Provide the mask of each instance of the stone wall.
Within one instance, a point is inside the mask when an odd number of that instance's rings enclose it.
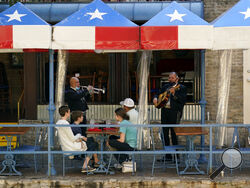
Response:
[[[242,50],[233,50],[233,58],[231,80],[230,91],[228,111],[228,123],[243,123],[243,54]],[[206,69],[206,90],[205,92],[207,104],[206,108],[206,112],[209,112],[210,116],[210,119],[215,120],[217,111],[217,107],[218,83],[219,57],[219,51],[215,51],[207,50],[205,55]],[[227,10],[236,4],[239,0],[204,0],[204,17],[206,21],[211,22]]]
[[[45,187],[57,188],[61,187],[68,188],[88,187],[99,188],[131,188],[154,187],[161,188],[166,187],[173,188],[171,187],[186,188],[225,188],[225,187],[229,188],[236,187],[243,188],[249,187],[249,179],[246,180],[241,178],[231,179],[222,179],[216,182],[211,181],[205,178],[189,178],[182,177],[184,178],[166,177],[143,177],[139,176],[133,177],[129,176],[121,177],[109,177],[105,176],[96,178],[96,175],[87,177],[85,176],[79,177],[71,177],[67,178],[63,177],[50,178],[50,179],[42,177],[33,179],[31,178],[18,178],[4,179],[0,180],[0,187],[7,188],[20,188],[24,187],[28,188]]]

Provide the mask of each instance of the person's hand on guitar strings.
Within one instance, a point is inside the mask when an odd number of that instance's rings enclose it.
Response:
[[[175,88],[172,88],[169,90],[172,95],[174,96],[175,94]]]

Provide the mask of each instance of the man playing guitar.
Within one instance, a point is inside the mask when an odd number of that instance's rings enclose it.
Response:
[[[186,87],[178,83],[179,79],[177,73],[173,72],[171,72],[168,79],[169,83],[165,84],[160,90],[157,95],[154,96],[153,102],[156,107],[158,107],[161,102],[162,98],[157,98],[166,91],[169,94],[165,97],[169,97],[163,105],[160,105],[161,109],[161,124],[179,124],[181,118],[184,105],[186,101]],[[171,136],[172,144],[174,145],[178,145],[178,141],[174,130],[173,127],[163,127],[163,131],[165,143],[165,147],[166,146],[170,145],[169,133],[169,129],[171,132]],[[172,156],[171,154],[167,154],[166,156],[166,160],[172,160]]]

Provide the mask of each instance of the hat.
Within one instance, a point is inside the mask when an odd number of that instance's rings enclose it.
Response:
[[[128,107],[134,107],[134,101],[130,98],[126,98],[125,100],[120,102],[120,104]]]

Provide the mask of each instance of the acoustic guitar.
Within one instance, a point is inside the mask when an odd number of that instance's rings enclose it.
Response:
[[[155,104],[155,107],[159,109],[160,108],[164,107],[167,103],[169,99],[171,92],[170,94],[170,89],[173,88],[176,90],[178,90],[180,88],[180,84],[176,85],[178,84],[174,85],[174,86],[169,88],[164,92],[159,95],[158,98],[157,104]]]

